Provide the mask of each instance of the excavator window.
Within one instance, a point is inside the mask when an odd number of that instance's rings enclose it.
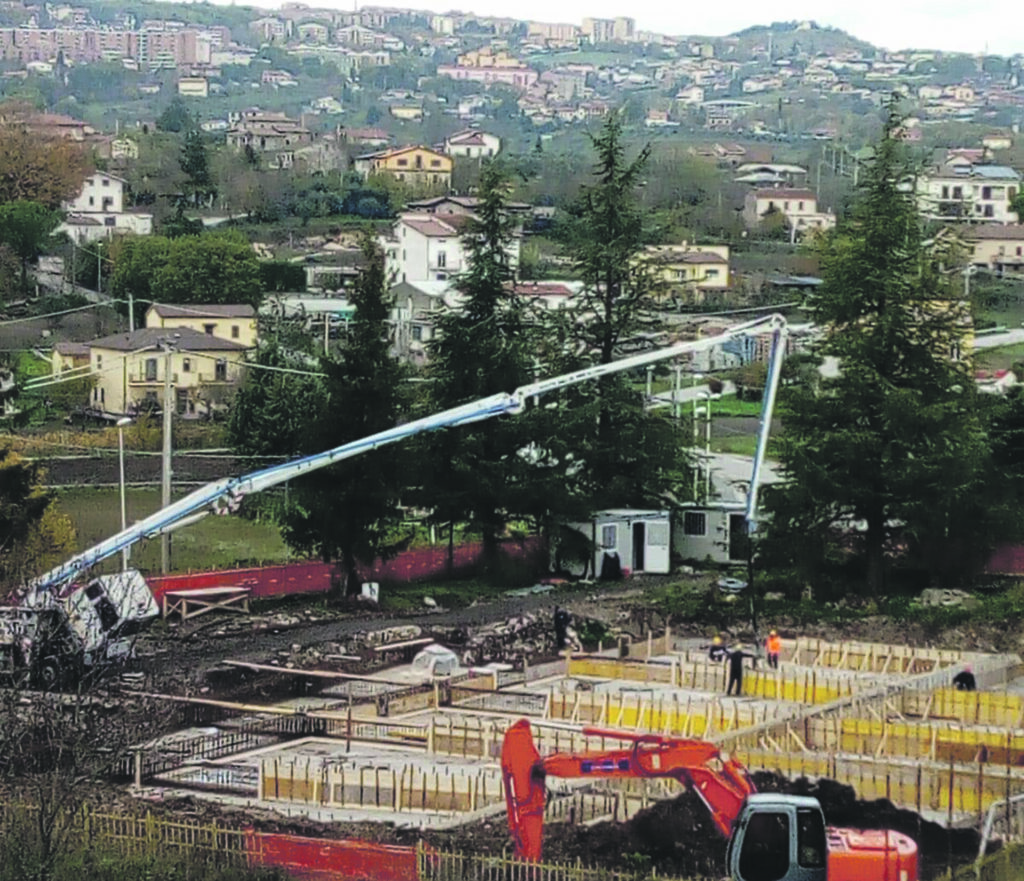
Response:
[[[827,850],[824,820],[820,811],[809,809],[798,809],[797,816],[797,853],[799,866],[807,868],[823,868],[827,865],[825,855]]]
[[[764,811],[751,815],[745,831],[739,863],[740,876],[745,881],[779,881],[787,875],[790,867],[790,822],[788,814],[774,811]]]

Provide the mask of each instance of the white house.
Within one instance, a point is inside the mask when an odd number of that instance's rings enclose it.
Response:
[[[1021,182],[1020,174],[1010,166],[961,163],[944,165],[918,177],[918,198],[919,210],[926,218],[950,222],[983,222],[1009,224],[1018,222],[1017,216],[1011,209],[1012,202],[1020,190]]]
[[[498,154],[501,147],[501,140],[498,136],[476,129],[465,129],[447,137],[444,142],[443,151],[450,156],[474,159],[490,158]]]
[[[467,255],[461,239],[467,223],[472,219],[470,215],[449,214],[443,217],[431,214],[403,213],[396,221],[391,234],[381,242],[385,253],[387,276],[393,283],[427,281],[446,281],[467,270]],[[512,242],[509,258],[513,266],[518,265],[520,242],[516,236]]]
[[[751,228],[755,228],[766,216],[781,214],[795,237],[810,229],[828,229],[835,225],[835,215],[829,212],[821,212],[818,208],[816,195],[811,189],[779,187],[775,188],[753,189],[746,194],[743,212],[744,222]]]
[[[124,212],[124,190],[126,183],[123,179],[106,172],[97,171],[85,179],[81,193],[75,199],[64,204],[66,218],[57,229],[58,232],[65,232],[76,242],[89,242],[110,237],[115,234],[132,233],[140,235],[151,235],[153,218],[152,213]]]

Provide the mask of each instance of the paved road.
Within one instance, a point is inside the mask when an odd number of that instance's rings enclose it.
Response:
[[[1003,333],[985,334],[974,337],[974,345],[975,349],[995,348],[1012,345],[1024,342],[1024,327],[1009,330]]]

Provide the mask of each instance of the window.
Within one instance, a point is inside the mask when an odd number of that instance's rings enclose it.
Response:
[[[685,535],[696,536],[705,536],[707,533],[707,516],[705,512],[689,511],[684,512],[683,524]]]
[[[112,217],[104,217],[104,226],[112,228],[116,226],[116,218]],[[106,206],[104,206],[104,210],[106,210]]]
[[[95,202],[94,196],[90,196],[89,199],[89,204],[90,206],[94,206]]]
[[[227,363],[225,359],[218,359],[215,364],[215,381],[227,381]]]
[[[799,201],[798,205],[800,211],[803,211],[805,205],[804,201]]]
[[[204,324],[204,332],[208,335],[213,335],[216,328],[216,324],[211,323],[209,324]]]
[[[437,251],[437,267],[446,267],[446,252],[442,251]]]
[[[240,329],[238,325],[233,325],[231,329],[231,335],[232,339],[238,339],[240,336]]]
[[[105,403],[105,390],[104,388],[100,388],[100,401],[101,405]]]
[[[820,812],[812,809],[798,809],[797,816],[797,856],[799,866],[809,868],[824,868],[826,864],[825,856],[826,852],[826,838],[823,818]]]
[[[191,362],[190,358],[186,357],[182,359],[182,373],[191,373]]]
[[[941,198],[945,199],[949,199],[949,185],[943,185],[941,189]]]
[[[614,523],[601,526],[601,547],[604,549],[614,549],[617,545],[617,527]]]
[[[145,362],[145,380],[148,382],[153,382],[157,380],[157,359],[153,358],[147,358]]]
[[[789,817],[786,813],[766,812],[753,814],[746,826],[739,863],[740,874],[744,881],[778,881],[786,876],[789,868]]]
[[[102,186],[106,187],[110,185],[110,180],[107,178],[103,178],[102,181]]]
[[[992,187],[988,186],[984,186],[982,189],[982,198],[985,200],[991,200],[993,197],[992,191]]]
[[[96,359],[96,370],[101,370],[103,361],[102,360],[102,354],[97,354]]]
[[[963,199],[963,190],[961,186],[954,186],[952,191],[952,195],[954,199]]]
[[[441,163],[439,159],[433,159],[435,160],[431,160],[430,164],[432,168],[436,168],[440,167]]]
[[[986,218],[990,218],[994,217],[994,206],[990,204],[984,206],[983,214]]]
[[[408,166],[408,160],[405,158],[401,158],[396,161],[397,166],[404,168]]]
[[[788,211],[790,206],[790,204],[788,200],[783,202],[783,210]]]
[[[716,268],[709,268],[705,270],[705,274],[706,278],[717,278],[719,275],[719,270]]]
[[[414,325],[412,328],[412,339],[415,341],[422,341],[423,337],[423,327],[419,325]]]
[[[647,532],[647,544],[651,547],[669,547],[670,541],[669,523],[665,522],[649,522],[646,524]]]

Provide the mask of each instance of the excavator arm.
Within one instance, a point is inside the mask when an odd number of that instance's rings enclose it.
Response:
[[[728,836],[747,796],[756,790],[742,766],[730,759],[723,759],[715,745],[699,740],[663,737],[656,735],[634,735],[597,729],[584,729],[584,735],[610,738],[633,743],[629,748],[573,755],[561,753],[542,758],[535,745],[528,720],[522,719],[513,724],[505,734],[501,759],[509,824],[517,856],[532,861],[540,861],[547,776],[566,778],[674,778],[694,790],[708,808],[716,827],[724,836]]]

